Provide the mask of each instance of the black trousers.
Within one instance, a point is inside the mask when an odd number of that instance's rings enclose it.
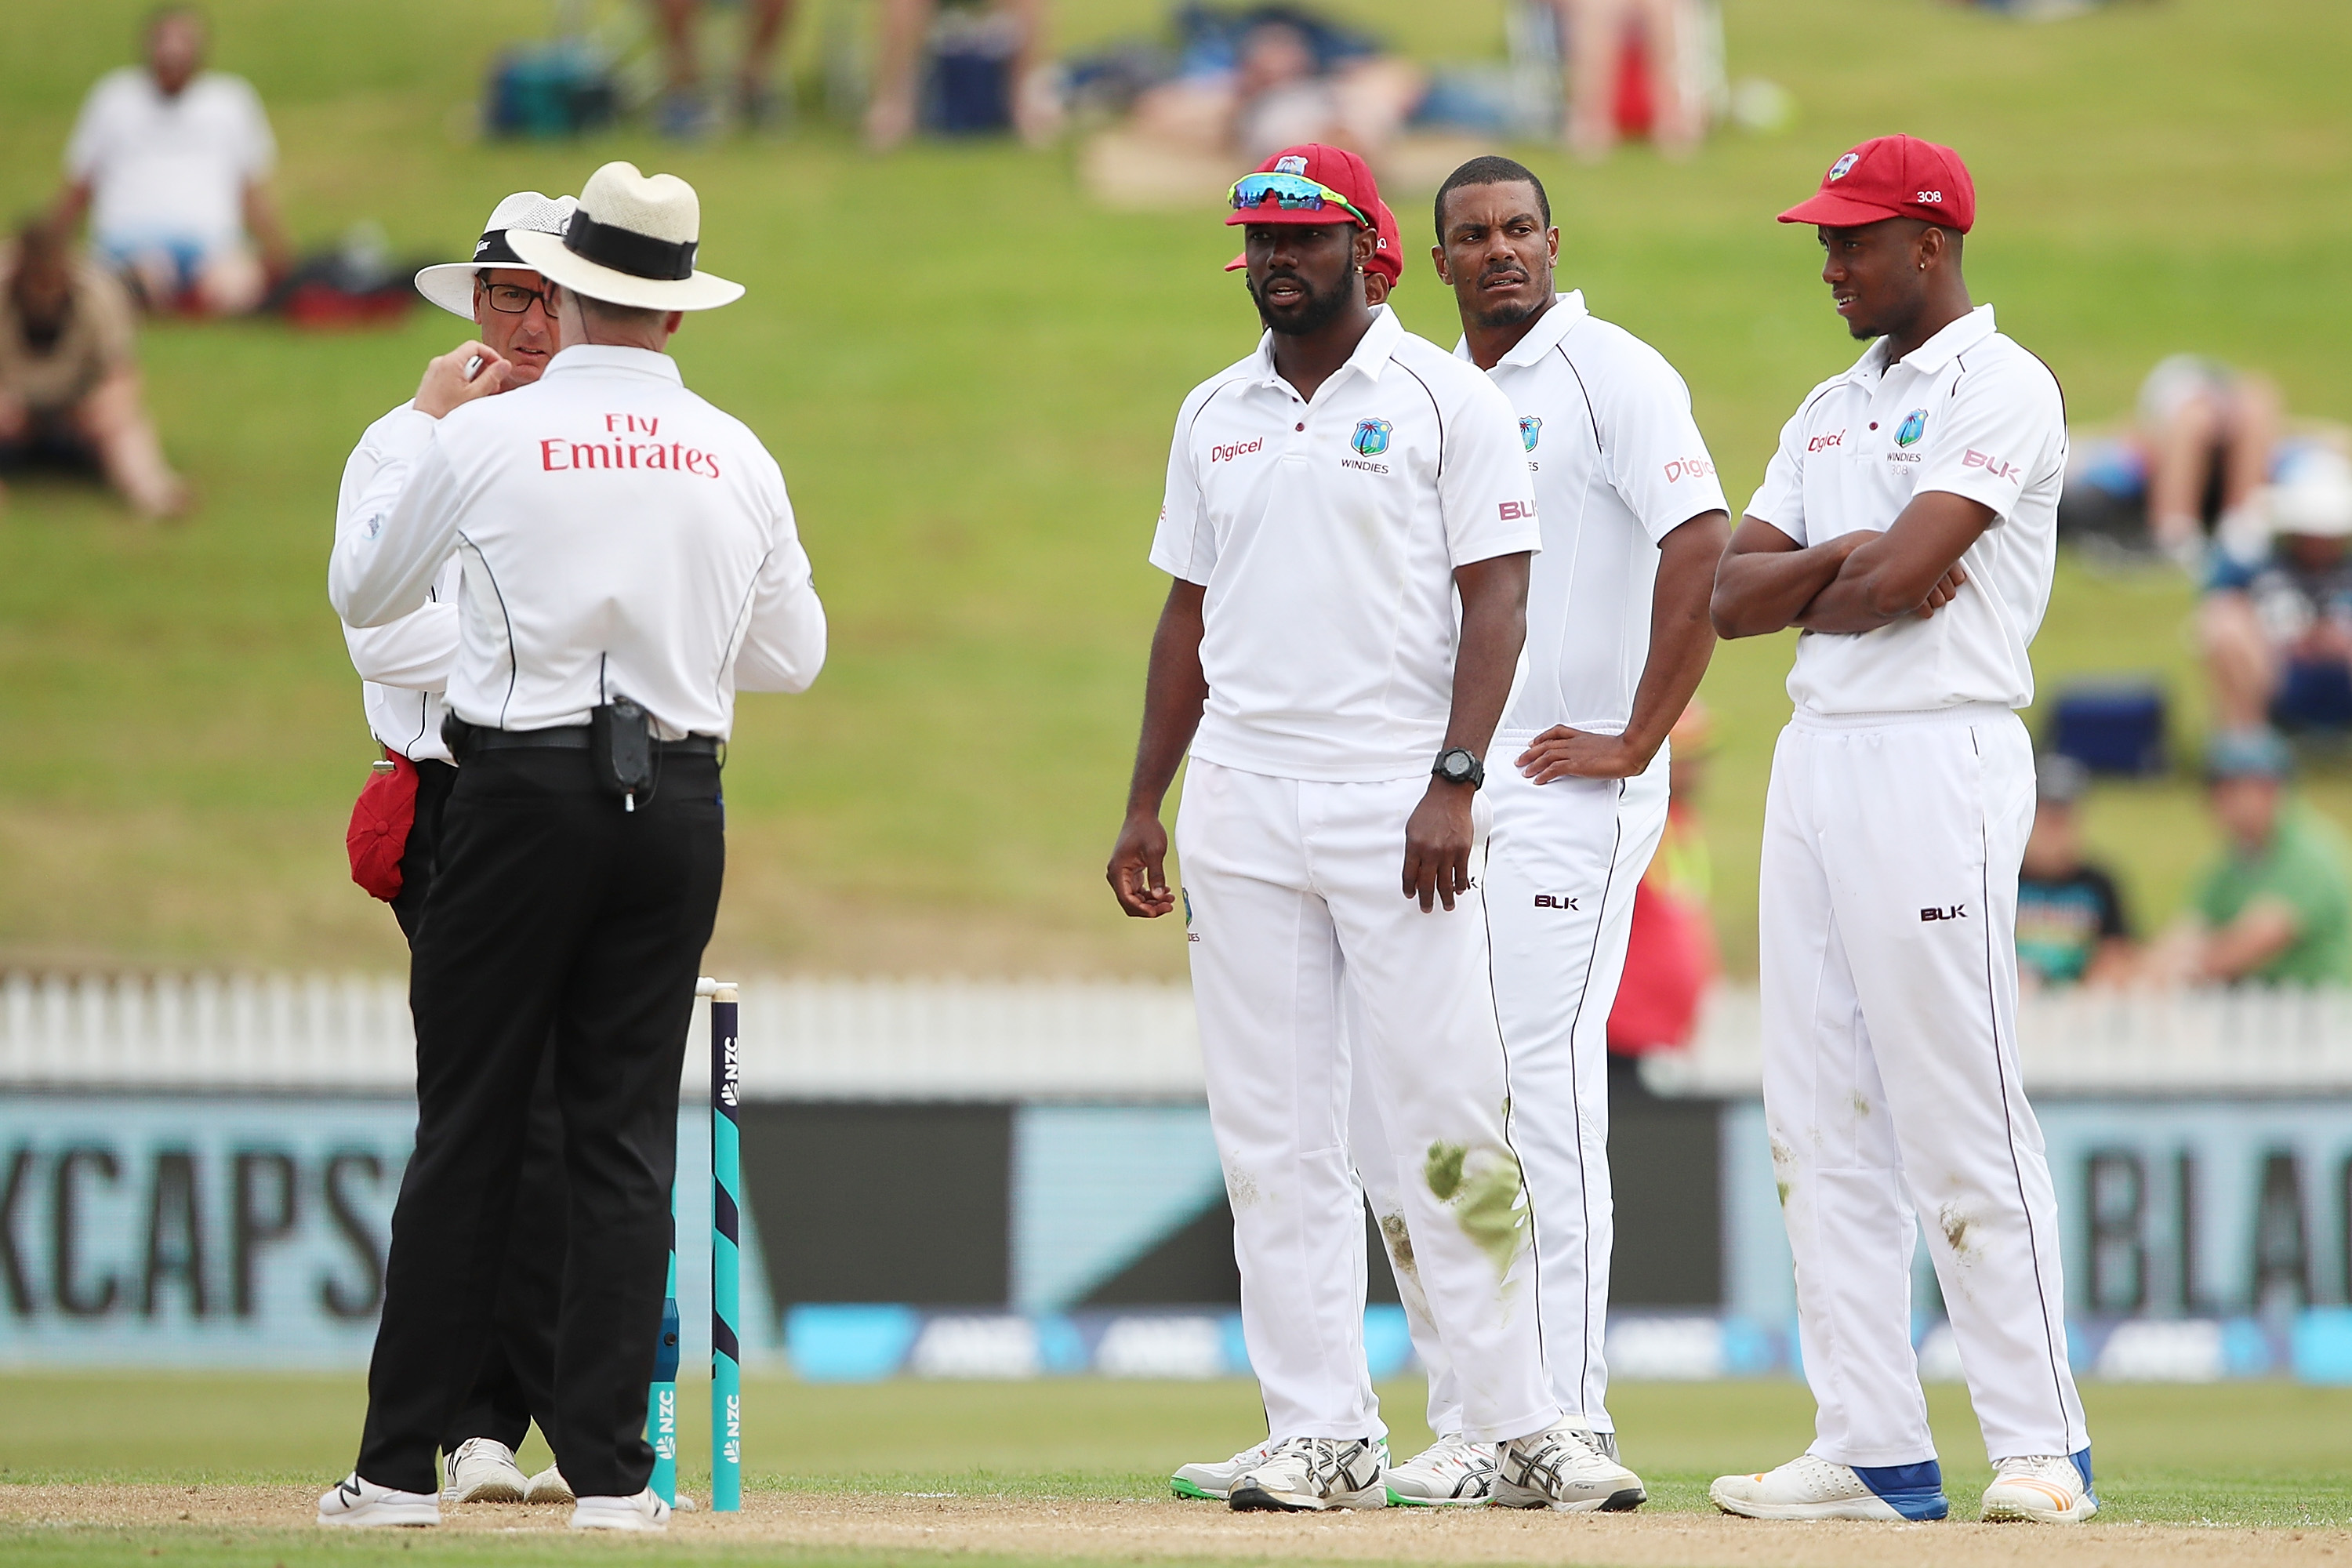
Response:
[[[562,1121],[553,1089],[553,1053],[551,1042],[531,1092],[522,1167],[495,1320],[496,1331],[475,1375],[471,1392],[441,1439],[443,1452],[453,1452],[469,1437],[488,1437],[519,1450],[534,1418],[544,1434],[552,1431],[556,1328],[565,1239],[567,1199],[563,1176]],[[390,905],[412,947],[423,920],[436,867],[443,812],[458,774],[455,765],[430,760],[419,763],[415,816],[402,858],[403,886]]]
[[[418,1050],[418,1131],[393,1219],[383,1310],[369,1374],[369,1406],[356,1472],[370,1482],[412,1491],[435,1489],[434,1453],[468,1397],[496,1330],[499,1294],[517,1212],[533,1084],[551,1049],[568,1191],[567,1237],[557,1318],[551,1443],[566,1480],[580,1496],[633,1496],[647,1484],[653,1458],[643,1433],[669,1253],[678,1085],[699,963],[715,919],[725,862],[718,766],[710,757],[665,756],[657,793],[633,814],[596,789],[580,752],[522,750],[476,752],[460,771],[445,810],[436,882],[414,949],[412,996]]]

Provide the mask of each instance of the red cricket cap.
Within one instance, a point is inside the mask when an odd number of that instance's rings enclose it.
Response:
[[[1960,156],[1950,148],[1899,133],[1866,141],[1839,157],[1828,169],[1815,196],[1779,215],[1779,222],[1854,227],[1896,217],[1916,218],[1966,234],[1974,224],[1975,196],[1972,180]]]
[[[1335,191],[1364,214],[1377,213],[1381,198],[1375,179],[1362,158],[1348,150],[1320,143],[1306,143],[1286,148],[1259,165],[1255,174],[1296,174]],[[1257,208],[1232,210],[1226,220],[1228,225],[1269,223],[1313,226],[1355,221],[1343,214],[1335,217],[1328,210],[1286,209],[1269,201]]]
[[[1392,289],[1401,282],[1402,268],[1401,231],[1392,211],[1382,200],[1377,207],[1376,244],[1373,256],[1366,266],[1367,272],[1381,274],[1387,278]],[[1228,272],[1244,268],[1247,263],[1245,251],[1226,264],[1224,270]]]

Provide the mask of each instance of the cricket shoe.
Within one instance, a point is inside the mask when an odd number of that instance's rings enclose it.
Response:
[[[622,1531],[664,1531],[667,1527],[672,1508],[649,1488],[632,1497],[594,1496],[579,1498],[568,1525],[574,1530],[602,1530]]]
[[[1497,1465],[1495,1446],[1472,1442],[1458,1435],[1446,1435],[1415,1458],[1384,1470],[1387,1502],[1401,1507],[1460,1507],[1485,1505],[1493,1491]]]
[[[1996,1478],[1983,1495],[1981,1519],[1987,1522],[2028,1521],[2049,1523],[2077,1523],[2094,1517],[2100,1506],[2091,1484],[2089,1448],[2070,1456],[2012,1457],[1996,1461]]]
[[[516,1463],[512,1450],[495,1439],[478,1436],[463,1441],[449,1457],[446,1480],[439,1500],[446,1504],[478,1502],[509,1503],[526,1501],[529,1482]]]
[[[1176,1470],[1171,1479],[1173,1496],[1186,1500],[1226,1500],[1234,1481],[1269,1456],[1276,1445],[1271,1437],[1236,1454],[1228,1460],[1187,1464]]]
[[[522,1496],[523,1502],[533,1505],[575,1504],[578,1500],[556,1466],[551,1465],[529,1479]]]
[[[1729,1513],[1765,1520],[1938,1521],[1947,1518],[1949,1505],[1941,1487],[1940,1467],[1936,1460],[1895,1467],[1848,1467],[1807,1453],[1767,1473],[1720,1477],[1710,1485],[1709,1497],[1720,1510]]]
[[[355,1473],[319,1499],[316,1521],[322,1526],[348,1528],[425,1527],[440,1525],[441,1515],[437,1498],[433,1493],[412,1492],[382,1487],[358,1478]]]
[[[1491,1498],[1493,1506],[1576,1512],[1632,1510],[1648,1500],[1641,1478],[1609,1456],[1593,1433],[1569,1426],[1559,1426],[1501,1445]]]
[[[1317,1511],[1341,1509],[1362,1510],[1384,1508],[1388,1500],[1383,1477],[1388,1454],[1384,1439],[1294,1437],[1273,1445],[1264,1458],[1234,1481],[1226,1499],[1232,1510]]]

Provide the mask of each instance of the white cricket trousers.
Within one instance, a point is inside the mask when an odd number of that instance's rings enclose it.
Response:
[[[1611,1433],[1603,1352],[1614,1226],[1609,1164],[1606,1030],[1626,961],[1635,889],[1663,836],[1667,813],[1669,757],[1664,747],[1643,775],[1622,780],[1565,779],[1538,786],[1515,763],[1535,732],[1504,731],[1490,747],[1486,785],[1493,814],[1484,881],[1497,1009],[1506,1048],[1511,1142],[1522,1162],[1529,1197],[1539,1320],[1552,1393],[1571,1426]],[[1403,1221],[1376,1105],[1359,1104],[1351,1131],[1365,1187],[1390,1255],[1418,1355],[1429,1374],[1428,1425],[1440,1436],[1464,1431],[1461,1386],[1433,1329],[1411,1265],[1416,1236]]]
[[[1911,1339],[1910,1269],[1917,1215],[1927,1217],[1929,1247],[1990,1458],[2072,1454],[2088,1446],[2084,1418],[2066,1357],[2058,1213],[2041,1131],[2021,1087],[2014,1036],[2017,999],[2014,924],[2019,866],[2036,803],[2032,751],[2024,725],[2007,709],[1982,704],[1936,712],[1822,719],[1801,713],[1780,736],[1769,790],[1761,860],[1760,951],[1764,1108],[1795,1268],[1803,1368],[1820,1406],[1812,1454],[1848,1466],[1901,1466],[1936,1458]]]
[[[1351,1087],[1372,1095],[1395,1142],[1394,1170],[1430,1313],[1462,1385],[1465,1431],[1486,1442],[1520,1437],[1550,1427],[1561,1412],[1548,1389],[1535,1309],[1535,1273],[1519,1163],[1506,1136],[1506,1073],[1490,981],[1483,902],[1476,889],[1427,913],[1401,891],[1405,824],[1429,785],[1425,776],[1374,783],[1318,783],[1252,774],[1195,758],[1190,763],[1176,828],[1211,1118],[1233,1210],[1245,1340],[1274,1438],[1384,1436],[1362,1350],[1363,1202],[1348,1139]],[[1342,1028],[1343,993],[1353,995],[1360,1029]]]

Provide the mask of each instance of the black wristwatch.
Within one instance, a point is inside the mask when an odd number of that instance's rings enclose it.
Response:
[[[1474,791],[1483,785],[1484,774],[1483,762],[1475,753],[1465,747],[1454,747],[1440,752],[1432,769],[1433,776],[1451,784],[1467,784]]]

